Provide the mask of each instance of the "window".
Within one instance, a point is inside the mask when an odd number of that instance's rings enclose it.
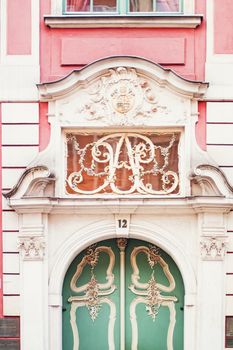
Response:
[[[100,14],[106,13],[109,14],[140,14],[167,13],[180,13],[182,10],[182,0],[65,0],[65,13]]]
[[[226,348],[233,348],[233,316],[227,316],[226,319],[225,340],[225,344]]]
[[[66,134],[67,158],[66,190],[68,194],[105,194],[109,193],[116,194],[147,194],[156,195],[179,194],[179,175],[178,152],[180,134],[176,132],[159,131],[161,132],[144,133],[138,132],[118,132],[103,134],[98,134],[76,133]]]

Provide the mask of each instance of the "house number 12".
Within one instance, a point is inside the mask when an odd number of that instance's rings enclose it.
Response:
[[[118,222],[118,228],[127,228],[128,226],[128,221],[125,219],[119,219]]]
[[[116,235],[122,237],[128,237],[130,225],[130,215],[126,215],[128,214],[120,216],[122,215],[116,215],[115,218],[115,223]]]

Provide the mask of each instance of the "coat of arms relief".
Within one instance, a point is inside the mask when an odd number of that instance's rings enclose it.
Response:
[[[88,99],[76,111],[80,116],[80,114],[89,121],[102,120],[109,125],[118,125],[122,126],[137,125],[143,125],[146,119],[153,117],[158,111],[160,115],[167,114],[168,110],[166,106],[161,105],[158,98],[158,94],[152,84],[141,75],[140,76],[134,68],[119,67],[115,69],[109,69],[107,73],[96,81],[95,83],[85,89],[88,94]]]

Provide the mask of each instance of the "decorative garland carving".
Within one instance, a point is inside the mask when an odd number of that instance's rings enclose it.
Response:
[[[104,122],[110,125],[143,125],[145,120],[152,117],[157,113],[164,114],[168,113],[167,107],[160,104],[155,92],[148,81],[143,77],[137,74],[135,69],[123,67],[119,67],[115,69],[110,69],[106,75],[100,78],[97,82],[86,89],[90,100],[77,110],[78,114],[82,114],[88,120],[104,120]]]
[[[34,236],[28,237],[29,236],[25,237],[20,237],[18,245],[18,247],[21,253],[24,260],[42,260],[44,256],[45,246],[45,242],[43,238],[44,237],[32,237]]]
[[[217,237],[213,236],[211,237],[203,237],[202,241],[200,243],[201,251],[201,255],[203,260],[223,260],[224,258],[225,253],[227,244],[226,237]]]
[[[158,138],[158,144],[154,144],[148,135],[144,135],[135,133],[117,133],[100,137],[97,141],[86,144],[85,147],[81,147],[78,140],[78,135],[67,134],[67,145],[77,154],[77,170],[67,174],[67,189],[80,194],[96,194],[106,191],[118,194],[131,194],[136,192],[142,194],[152,194],[156,195],[169,194],[177,190],[179,183],[179,178],[178,173],[169,168],[170,154],[172,148],[179,135],[173,134],[168,134],[169,138],[165,146],[159,145],[159,136],[163,134],[152,134]],[[127,180],[129,184],[126,189],[119,188],[117,181],[119,177],[119,173],[125,171],[128,177]],[[85,183],[85,177],[93,178],[92,184],[99,178],[101,184],[95,185],[97,186],[88,190],[82,187]],[[159,187],[153,188],[152,182],[156,177],[159,182]],[[159,151],[160,159],[156,159]],[[125,159],[121,158],[122,154],[125,154]],[[91,160],[86,158],[88,158],[87,154],[91,156]],[[101,170],[97,170],[101,167]]]
[[[148,260],[148,262],[151,268],[152,268],[159,262],[160,258],[159,252],[159,248],[153,245],[149,245],[149,251],[147,256]]]
[[[97,318],[99,310],[100,310],[99,294],[99,290],[97,280],[94,274],[93,274],[89,283],[88,284],[85,296],[86,296],[87,300],[87,307],[89,311],[90,316],[93,322]]]
[[[92,269],[97,265],[99,256],[99,252],[96,248],[96,244],[92,244],[94,245],[89,246],[87,250],[87,252],[85,256],[85,260],[89,266],[90,265],[92,268]]]
[[[161,295],[154,276],[154,270],[151,277],[151,278],[148,282],[147,294],[147,298],[146,309],[148,313],[149,317],[150,315],[151,317],[154,322],[159,311],[162,301]]]

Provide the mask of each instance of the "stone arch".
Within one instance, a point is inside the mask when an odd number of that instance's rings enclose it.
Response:
[[[85,227],[85,228],[74,233],[57,252],[55,262],[50,275],[49,292],[51,294],[60,295],[62,290],[62,285],[65,274],[69,266],[75,257],[88,246],[96,242],[112,238],[116,238],[115,225],[105,221],[99,221]],[[127,238],[139,239],[153,243],[161,248],[173,258],[181,272],[184,282],[186,295],[196,294],[196,278],[188,257],[180,244],[171,233],[166,231],[157,225],[147,225],[149,224],[144,222],[141,224],[135,224],[131,225],[129,234]]]
[[[71,263],[78,254],[90,245],[96,242],[113,238],[117,238],[115,224],[102,220],[89,225],[84,228],[77,231],[58,249],[50,276],[49,289],[49,302],[50,324],[50,345],[51,349],[62,350],[62,291],[63,281],[67,270]],[[184,349],[194,350],[196,341],[195,335],[196,309],[196,295],[197,291],[195,274],[185,250],[172,234],[155,224],[151,225],[146,222],[141,222],[138,224],[131,224],[127,238],[132,238],[142,240],[153,243],[161,248],[173,258],[179,269],[183,279],[185,291],[184,314]]]

